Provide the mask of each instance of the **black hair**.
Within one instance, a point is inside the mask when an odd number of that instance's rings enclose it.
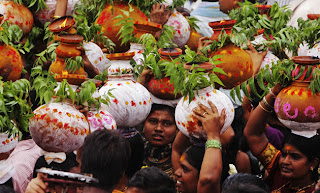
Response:
[[[269,188],[263,181],[263,180],[256,176],[251,174],[243,173],[238,173],[228,177],[224,182],[222,186],[222,193],[268,193],[270,192]]]
[[[205,153],[205,149],[204,147],[196,146],[193,145],[189,147],[185,152],[187,156],[186,155],[186,159],[190,165],[191,165],[196,169],[198,170],[198,176],[200,173],[201,167],[203,159]]]
[[[128,188],[135,187],[140,189],[144,191],[144,193],[176,193],[176,191],[175,182],[164,172],[158,168],[153,166],[151,167],[144,168],[139,171],[130,179],[128,184]]]
[[[173,107],[161,104],[152,104],[152,107],[150,112],[148,116],[149,116],[154,112],[158,110],[163,111],[168,111],[169,113],[173,118],[175,121],[175,108],[173,108]]]
[[[318,159],[318,161],[320,161],[320,152],[318,149],[319,146],[320,148],[320,139],[319,135],[316,135],[310,138],[308,138],[301,136],[293,134],[292,133],[286,142],[286,144],[289,144],[295,147],[302,153],[306,156],[309,162],[315,160],[313,159]],[[319,162],[318,162],[317,166],[313,169],[312,176],[312,180],[317,181],[319,178],[318,170],[319,166]]]
[[[127,168],[130,157],[130,147],[129,143],[122,135],[115,131],[105,130],[97,130],[86,137],[82,148],[81,167],[81,172],[91,174],[100,181],[94,186],[109,191],[113,189],[116,184],[117,184]]]
[[[79,164],[76,159],[76,155],[72,152],[66,154],[66,159],[62,163],[52,162],[49,165],[46,161],[44,156],[41,156],[38,158],[34,167],[33,175],[33,179],[37,177],[37,173],[36,170],[44,167],[45,168],[49,168],[55,170],[69,172],[73,167],[77,167]]]
[[[140,134],[138,133],[132,137],[127,138],[128,141],[130,145],[131,150],[131,154],[129,162],[128,167],[125,172],[128,178],[130,179],[136,172],[140,170],[143,165],[144,155],[144,143],[142,138]]]

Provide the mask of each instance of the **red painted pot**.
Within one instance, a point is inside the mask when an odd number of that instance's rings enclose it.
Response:
[[[305,80],[294,80],[291,85],[283,89],[278,95],[275,102],[274,107],[276,114],[278,118],[284,125],[292,130],[292,132],[306,137],[310,137],[316,134],[316,130],[320,128],[320,93],[316,92],[314,95],[311,90],[312,89],[308,89],[310,82]],[[299,65],[310,65],[313,69],[320,63],[320,59],[313,59],[313,57],[301,56],[293,56],[293,61]],[[295,75],[295,73],[292,74]]]
[[[308,19],[313,20],[317,20],[319,18],[320,14],[308,14],[307,17],[308,15]]]
[[[166,100],[173,100],[181,97],[181,94],[177,94],[177,96],[176,97],[173,91],[174,91],[174,86],[171,82],[170,84],[170,79],[169,77],[165,77],[161,79],[156,79],[153,77],[148,84],[148,89],[150,93],[151,93],[158,98]]]

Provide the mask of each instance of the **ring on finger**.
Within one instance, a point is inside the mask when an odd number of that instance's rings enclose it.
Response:
[[[205,112],[201,115],[204,116],[209,113]]]

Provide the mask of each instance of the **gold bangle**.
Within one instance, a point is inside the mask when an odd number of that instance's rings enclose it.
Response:
[[[263,97],[263,100],[262,100],[265,106],[270,109],[271,107],[271,109],[275,108],[273,107],[267,102],[266,97]]]
[[[269,89],[269,93],[274,97],[272,98],[276,98],[277,96],[277,94],[276,96],[270,87]]]
[[[269,113],[273,112],[271,110],[269,111],[262,106],[260,101],[259,104],[259,105],[263,110],[264,111],[268,113]]]

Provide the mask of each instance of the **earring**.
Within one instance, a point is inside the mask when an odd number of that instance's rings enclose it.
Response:
[[[312,167],[310,169],[312,172],[314,168]]]

